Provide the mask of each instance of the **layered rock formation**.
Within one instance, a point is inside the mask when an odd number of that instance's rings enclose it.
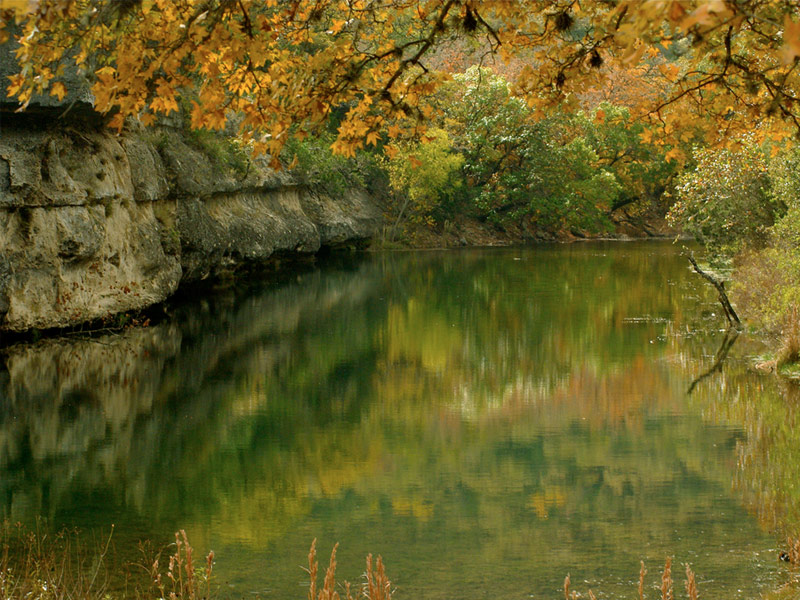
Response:
[[[39,128],[29,120],[11,119],[6,112],[0,125],[0,332],[70,326],[149,306],[172,296],[181,284],[232,271],[243,265],[263,263],[279,252],[311,254],[326,246],[372,237],[380,227],[381,213],[364,194],[355,191],[346,198],[330,199],[293,183],[290,178],[256,162],[240,173],[201,148],[178,129],[143,130],[118,136],[85,122],[62,123],[53,121]]]

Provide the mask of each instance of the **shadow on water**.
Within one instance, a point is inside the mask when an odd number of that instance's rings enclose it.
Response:
[[[774,538],[746,511],[752,493],[742,452],[759,453],[758,431],[732,405],[766,384],[740,361],[717,376],[696,377],[721,353],[713,299],[674,247],[666,244],[588,244],[534,248],[375,255],[350,264],[306,273],[279,285],[214,295],[175,306],[172,318],[155,326],[92,339],[47,341],[7,348],[0,377],[0,510],[7,519],[29,521],[37,517],[90,529],[115,525],[118,545],[144,538],[168,542],[175,530],[185,527],[198,550],[214,548],[227,591],[278,597],[298,596],[309,540],[319,537],[322,553],[338,540],[343,577],[357,581],[365,553],[382,553],[402,597],[556,596],[565,576],[616,597],[633,597],[640,558],[655,572],[668,554],[693,565],[705,594],[748,599],[775,581]]]

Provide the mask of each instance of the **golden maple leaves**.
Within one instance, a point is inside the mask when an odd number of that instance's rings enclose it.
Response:
[[[160,116],[184,109],[195,127],[221,130],[235,113],[242,137],[257,151],[277,156],[290,135],[300,135],[322,125],[335,113],[339,128],[334,150],[348,155],[363,146],[422,129],[432,110],[428,98],[448,76],[431,69],[426,57],[455,36],[472,37],[486,51],[505,58],[525,57],[514,89],[535,107],[574,102],[577,94],[604,87],[615,70],[634,70],[648,64],[648,77],[660,79],[635,112],[677,129],[681,126],[697,127],[705,119],[710,139],[767,120],[772,127],[793,126],[800,129],[800,81],[794,67],[800,54],[800,12],[777,0],[624,0],[617,2],[560,0],[536,5],[520,0],[304,0],[127,0],[123,2],[88,0],[0,0],[0,14],[8,20],[12,8],[22,22],[18,55],[24,70],[10,79],[8,91],[25,105],[34,94],[46,91],[62,99],[67,91],[59,76],[66,57],[76,62],[93,79],[96,108],[112,115],[111,125],[121,128],[127,115],[151,124]]]

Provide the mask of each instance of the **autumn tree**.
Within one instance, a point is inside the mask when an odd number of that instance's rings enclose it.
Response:
[[[446,79],[429,62],[435,50],[455,37],[477,38],[487,51],[504,60],[524,54],[527,64],[520,71],[515,88],[534,108],[574,99],[576,92],[601,85],[607,74],[603,66],[618,61],[629,68],[679,42],[688,46],[687,59],[680,65],[669,63],[662,68],[666,91],[652,100],[647,115],[661,124],[666,136],[697,115],[704,116],[709,141],[765,119],[773,128],[800,127],[800,99],[796,57],[800,56],[800,26],[797,6],[780,0],[624,0],[614,3],[597,0],[562,0],[534,4],[520,0],[260,0],[3,0],[2,20],[20,20],[19,52],[22,71],[11,79],[9,90],[24,106],[37,91],[62,96],[66,91],[59,77],[65,55],[73,58],[92,80],[97,111],[110,114],[110,125],[120,128],[132,114],[145,123],[177,109],[178,96],[191,87],[197,91],[191,107],[192,126],[216,129],[223,127],[230,112],[240,113],[240,134],[258,151],[277,157],[290,134],[302,136],[327,120],[333,110],[344,109],[334,144],[336,151],[350,155],[358,146],[377,144],[382,136],[394,137],[413,130],[430,116],[419,102]]]
[[[444,222],[452,212],[452,202],[462,186],[461,170],[464,160],[463,156],[454,150],[447,132],[442,129],[434,128],[429,131],[428,138],[421,143],[407,142],[399,142],[397,151],[385,163],[392,189],[403,198],[391,232],[393,238],[404,216],[408,215],[412,221],[433,225]]]

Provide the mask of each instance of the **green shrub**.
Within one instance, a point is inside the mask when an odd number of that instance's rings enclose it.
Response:
[[[445,115],[441,123],[453,141],[454,148],[464,157],[465,195],[468,202],[479,215],[498,224],[526,221],[537,227],[556,231],[575,228],[592,232],[611,229],[610,212],[616,207],[641,201],[649,203],[661,197],[676,166],[665,159],[666,150],[644,141],[644,125],[634,120],[627,109],[604,103],[591,111],[571,115],[553,108],[543,116],[512,94],[508,83],[490,70],[473,67],[456,77],[443,92],[441,102]]]
[[[742,140],[742,148],[737,151],[726,149],[703,149],[695,152],[696,168],[681,174],[676,188],[677,200],[670,210],[669,219],[700,240],[716,259],[730,257],[746,247],[755,248],[763,247],[768,239],[768,230],[782,214],[785,208],[783,202],[777,201],[773,193],[769,173],[767,157],[763,149],[750,136]]]
[[[400,200],[397,218],[398,223],[405,215],[414,222],[427,224],[432,226],[444,222],[446,218],[454,212],[454,203],[462,184],[461,168],[464,163],[464,157],[453,150],[451,142],[447,132],[441,129],[435,129],[429,132],[428,140],[423,142],[401,142],[397,144],[395,154],[383,162],[393,191]]]
[[[768,331],[780,336],[782,331],[787,334],[791,329],[792,315],[800,303],[800,206],[790,208],[787,212],[769,231],[767,247],[748,250],[741,253],[737,258],[732,293],[737,304],[741,306],[744,317]],[[782,344],[787,341],[784,336]]]
[[[386,175],[378,164],[378,159],[375,153],[363,150],[356,152],[354,159],[333,153],[331,148],[334,138],[331,133],[325,132],[319,135],[302,138],[296,137],[289,140],[285,146],[282,161],[301,184],[334,197],[341,195],[355,188],[366,189],[379,194],[385,185]]]
[[[250,162],[249,151],[236,139],[219,132],[202,129],[186,129],[187,141],[196,148],[211,158],[214,165],[224,170],[231,169],[243,178],[248,173]]]

